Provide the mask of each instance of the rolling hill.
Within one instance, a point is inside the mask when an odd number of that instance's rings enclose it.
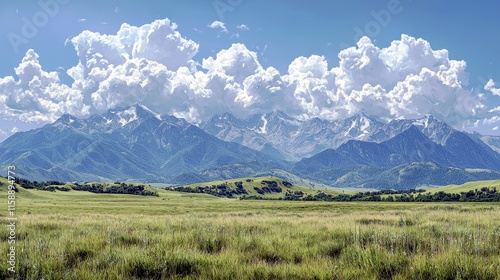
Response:
[[[484,169],[476,169],[449,167],[427,162],[415,162],[393,167],[381,167],[365,165],[355,165],[332,168],[328,167],[319,168],[315,170],[311,167],[306,165],[306,161],[302,161],[300,166],[295,166],[295,171],[300,176],[307,178],[313,178],[323,183],[337,187],[358,187],[372,189],[393,189],[400,190],[428,186],[439,186],[451,184],[461,184],[473,181],[494,180],[500,178],[500,172]],[[314,160],[311,164],[318,166]],[[301,172],[301,168],[306,171]]]
[[[167,188],[176,191],[196,193],[204,193],[222,197],[235,198],[243,198],[248,197],[261,198],[272,198],[276,199],[283,198],[288,194],[293,193],[300,193],[301,195],[314,195],[320,192],[328,194],[335,195],[341,193],[328,188],[315,188],[296,185],[279,178],[268,176],[269,177],[247,178],[243,178],[208,182],[192,184]]]
[[[489,180],[487,181],[480,181],[468,182],[464,184],[458,185],[450,185],[433,188],[424,188],[427,192],[432,193],[436,193],[442,191],[442,192],[451,193],[458,193],[479,190],[485,187],[488,188],[496,188],[500,191],[500,180]]]

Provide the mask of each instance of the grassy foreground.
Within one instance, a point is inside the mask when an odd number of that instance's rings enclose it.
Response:
[[[16,229],[17,279],[445,279],[500,279],[500,203],[462,203],[458,204],[358,202],[346,203],[279,201],[240,201],[200,194],[186,194],[159,190],[159,197],[99,194],[80,192],[49,192],[19,189],[16,212],[19,221]],[[6,256],[10,245],[3,241],[0,245],[0,279],[8,278]],[[8,234],[6,226],[1,226],[0,239],[6,241]],[[1,223],[7,224],[5,211],[1,210]],[[6,198],[5,188],[0,188],[2,201]]]

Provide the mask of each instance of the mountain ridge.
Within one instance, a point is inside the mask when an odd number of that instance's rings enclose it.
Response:
[[[245,119],[239,119],[228,113],[213,116],[210,120],[198,126],[173,116],[157,114],[141,104],[111,109],[100,115],[93,115],[85,119],[79,119],[70,115],[63,115],[53,123],[34,130],[16,133],[0,144],[0,165],[17,164],[30,179],[45,180],[87,181],[94,180],[142,180],[148,182],[190,183],[207,179],[211,180],[253,176],[274,170],[289,177],[297,175],[324,183],[351,187],[355,184],[372,187],[386,179],[379,178],[370,182],[371,177],[382,174],[398,181],[402,187],[405,181],[389,171],[394,169],[405,170],[409,165],[430,171],[439,170],[463,178],[475,178],[482,179],[497,176],[496,171],[483,172],[479,178],[466,169],[500,170],[500,155],[482,139],[495,139],[459,131],[430,115],[414,120],[399,119],[384,123],[364,114],[358,114],[342,120],[330,121],[317,118],[302,120],[292,117],[281,111],[253,115]],[[433,177],[422,181],[432,184],[439,178]]]
[[[216,115],[208,121],[199,126],[209,133],[223,140],[236,142],[256,150],[262,151],[264,147],[273,149],[276,155],[282,155],[283,159],[291,161],[296,161],[312,156],[330,148],[334,149],[351,140],[356,140],[379,143],[390,139],[406,130],[411,126],[415,126],[433,142],[444,146],[450,137],[457,133],[465,133],[455,129],[431,115],[416,119],[396,119],[385,123],[363,113],[357,114],[348,118],[332,121],[315,118],[304,120],[296,119],[279,110],[268,114],[256,114],[244,119],[239,119],[228,113],[221,115]],[[495,152],[500,152],[500,141],[488,141],[483,143]],[[222,120],[231,119],[239,125],[233,125]],[[285,119],[288,125],[283,124]],[[265,134],[262,128],[266,127]],[[281,122],[282,125],[274,125]],[[472,138],[472,134],[466,134]],[[496,147],[491,143],[497,143]]]
[[[236,143],[225,142],[205,132],[198,127],[180,119],[170,116],[157,115],[138,104],[130,107],[109,110],[101,115],[96,115],[83,120],[68,115],[64,115],[53,123],[31,131],[17,133],[0,144],[0,161],[3,165],[12,164],[19,165],[20,172],[30,170],[24,174],[38,180],[47,179],[66,181],[103,179],[114,180],[138,179],[147,181],[173,178],[185,172],[199,171],[225,164],[235,164],[255,160],[274,165],[281,165],[271,157]]]

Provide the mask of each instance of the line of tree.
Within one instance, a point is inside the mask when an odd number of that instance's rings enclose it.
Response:
[[[234,198],[235,196],[248,195],[247,191],[244,187],[242,181],[233,182],[237,189],[231,189],[228,182],[216,185],[210,185],[193,187],[189,187],[181,186],[172,188],[171,190],[182,192],[193,193],[199,193],[208,194],[219,197]],[[253,189],[259,194],[262,195],[276,193],[282,193],[283,189],[279,185],[278,181],[263,180],[260,187],[254,185]],[[283,181],[283,185],[286,187],[290,187],[293,185],[287,181]],[[254,179],[246,179],[246,182],[249,183],[254,182]]]
[[[146,190],[144,185],[137,185],[122,183],[118,185],[106,186],[105,184],[97,183],[91,183],[81,185],[77,183],[71,186],[73,190],[78,191],[86,191],[94,193],[120,194],[140,195],[147,196],[159,196],[157,192],[153,191]]]
[[[228,183],[224,183],[216,185],[191,187],[186,187],[182,186],[173,188],[172,190],[182,192],[193,193],[197,193],[208,194],[219,197],[234,198],[235,195],[244,195],[248,194],[247,190],[243,188],[243,182],[239,181],[235,183],[236,189],[229,188]]]
[[[32,181],[25,179],[19,178],[15,178],[15,183],[26,189],[34,189],[53,192],[57,190],[62,191],[70,191],[70,188],[66,187],[66,183],[61,182],[57,181],[46,181],[44,182]]]
[[[282,188],[280,187],[276,181],[263,180],[261,183],[262,187],[260,188],[255,186],[254,189],[255,191],[261,195],[263,195],[266,193],[270,193],[268,194],[275,193],[280,193],[282,192]]]
[[[100,183],[86,183],[82,184],[76,183],[67,184],[62,182],[56,181],[46,181],[44,182],[32,181],[25,179],[20,178],[16,178],[14,182],[23,188],[28,189],[34,189],[53,192],[57,190],[62,191],[69,191],[72,189],[76,191],[86,191],[94,193],[123,194],[139,195],[148,196],[158,196],[158,192],[146,190],[144,185],[137,185],[115,182],[115,185],[108,186],[104,184]]]
[[[398,202],[500,202],[500,192],[498,192],[496,187],[490,188],[484,187],[480,189],[471,190],[467,192],[455,193],[447,193],[442,191],[434,193],[425,193],[425,190],[402,190],[398,191],[386,190],[374,192],[362,192],[352,195],[344,194],[334,195],[325,193],[321,191],[313,195],[308,193],[307,195],[300,191],[295,191],[287,190],[284,197],[278,198],[267,198],[259,196],[243,196],[239,199],[246,200],[256,199],[269,200],[283,200],[306,201],[375,201]]]

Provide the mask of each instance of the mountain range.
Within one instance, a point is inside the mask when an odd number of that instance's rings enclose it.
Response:
[[[102,115],[95,115],[83,120],[65,114],[55,122],[38,129],[15,134],[0,144],[0,163],[5,164],[14,164],[18,166],[17,170],[32,179],[41,180],[48,179],[66,181],[118,180],[166,181],[184,173],[191,173],[225,165],[239,163],[248,164],[256,160],[265,166],[268,163],[278,167],[280,162],[274,162],[271,157],[236,143],[226,142],[210,135],[198,127],[178,118],[171,116],[156,114],[140,104],[130,107],[111,110]]]
[[[431,116],[413,120],[395,120],[385,123],[364,114],[360,114],[343,120],[331,121],[315,118],[306,120],[294,118],[281,111],[253,115],[242,120],[228,113],[213,116],[210,120],[197,126],[174,116],[156,114],[141,104],[128,107],[112,109],[101,115],[94,115],[86,119],[79,119],[70,115],[64,115],[53,123],[30,131],[17,133],[0,144],[0,165],[16,164],[21,176],[35,180],[88,181],[117,180],[137,180],[150,182],[191,183],[199,181],[281,173],[286,179],[299,176],[310,180],[341,187],[406,188],[426,184],[462,183],[467,181],[500,178],[500,138],[462,132]]]
[[[225,141],[236,142],[256,150],[268,152],[272,151],[276,155],[280,155],[285,159],[296,161],[306,157],[310,157],[330,148],[334,149],[351,140],[379,143],[390,139],[414,126],[431,141],[437,144],[451,148],[457,137],[465,141],[473,141],[488,153],[492,150],[500,152],[500,137],[475,135],[469,134],[455,130],[450,126],[430,115],[420,119],[412,120],[401,119],[393,120],[388,123],[381,122],[364,114],[359,114],[343,120],[329,121],[316,118],[303,121],[293,118],[280,111],[276,111],[271,113],[255,115],[245,119],[238,119],[230,114],[216,115],[200,127],[207,132]]]

